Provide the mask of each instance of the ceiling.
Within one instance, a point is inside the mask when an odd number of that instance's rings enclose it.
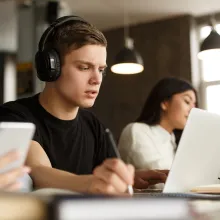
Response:
[[[124,22],[124,13],[128,19],[130,25],[131,24],[156,20],[178,15],[185,14],[191,14],[195,16],[206,15],[206,14],[220,12],[220,0],[63,0],[67,3],[67,7],[71,8],[73,13],[83,17],[87,20],[94,24],[99,28],[103,30],[104,29],[114,28],[118,27],[123,26]]]

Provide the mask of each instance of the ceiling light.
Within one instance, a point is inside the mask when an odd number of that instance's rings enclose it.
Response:
[[[202,60],[212,59],[211,60],[218,58],[216,59],[219,59],[220,55],[220,36],[217,32],[215,28],[216,24],[212,17],[211,23],[212,25],[212,29],[209,35],[202,43],[200,48],[200,52],[198,54],[198,58]]]
[[[115,60],[112,66],[111,67],[111,71],[118,74],[134,74],[142,72],[144,70],[143,61],[141,55],[135,50],[134,45],[134,41],[129,36],[129,32],[128,23],[127,14],[125,11],[126,7],[125,2],[125,0],[124,1],[124,47],[118,53],[115,58]]]
[[[115,62],[112,66],[111,69],[112,72],[120,74],[134,74],[142,72],[144,70],[142,57],[140,55],[134,48],[133,43],[133,39],[132,39],[128,37],[125,40],[125,47],[116,55]]]

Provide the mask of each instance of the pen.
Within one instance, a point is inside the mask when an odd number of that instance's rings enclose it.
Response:
[[[113,136],[110,130],[107,128],[105,131],[109,139],[110,143],[111,144],[113,149],[115,153],[117,158],[121,159],[121,157],[116,144]],[[127,192],[131,195],[133,195],[133,189],[132,185],[128,185]]]

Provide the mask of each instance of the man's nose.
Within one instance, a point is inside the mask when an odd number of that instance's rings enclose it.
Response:
[[[102,81],[102,75],[99,70],[94,70],[92,73],[92,75],[90,79],[90,83],[93,84],[97,84],[97,85],[101,83]]]

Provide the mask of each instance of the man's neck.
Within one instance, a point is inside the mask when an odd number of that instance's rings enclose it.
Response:
[[[46,87],[41,94],[40,92],[39,101],[40,103],[45,110],[55,117],[60,119],[63,120],[74,120],[78,112],[79,107],[77,106],[75,106],[75,107],[62,97],[54,90],[51,88],[47,89]]]

